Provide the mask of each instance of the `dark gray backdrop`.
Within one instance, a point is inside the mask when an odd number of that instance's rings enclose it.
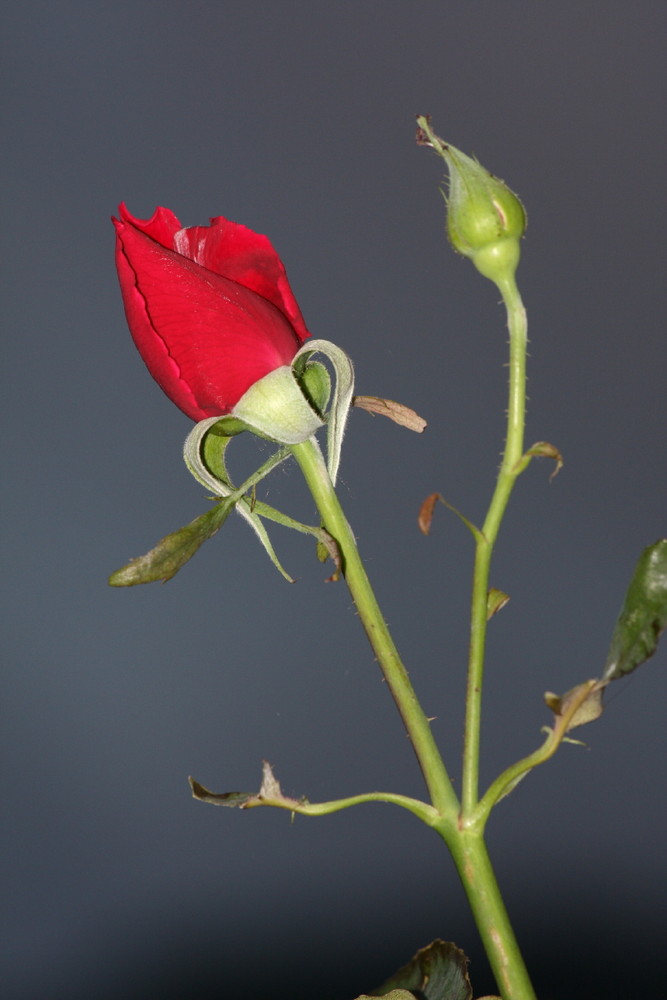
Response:
[[[189,798],[188,773],[216,789],[255,789],[262,757],[271,759],[286,791],[316,800],[377,788],[421,795],[420,776],[342,584],[326,584],[307,540],[278,530],[275,544],[299,582],[291,587],[276,574],[242,522],[234,518],[173,582],[121,592],[106,587],[106,574],[206,508],[204,493],[182,467],[179,448],[190,425],[153,384],[130,342],[116,285],[110,216],[121,198],[141,217],[163,203],[192,225],[220,213],[268,234],[281,253],[312,333],[339,343],[355,360],[359,390],[407,401],[431,421],[423,438],[358,412],[352,416],[342,468],[342,495],[384,607],[447,757],[458,771],[471,545],[466,531],[441,507],[431,539],[419,536],[414,519],[422,497],[437,489],[475,520],[483,517],[502,443],[506,338],[496,292],[444,243],[439,161],[413,142],[415,113],[432,113],[437,130],[507,180],[527,204],[530,221],[519,277],[529,312],[531,343],[528,440],[551,440],[565,452],[566,468],[550,485],[546,463],[536,463],[517,485],[492,577],[513,599],[490,631],[483,777],[537,746],[549,717],[540,700],[545,689],[561,691],[599,671],[622,594],[640,550],[667,531],[665,437],[664,3],[656,2],[166,2],[133,2],[22,2],[5,11],[4,54],[8,158],[3,190],[6,406],[5,565],[4,840],[6,919],[3,982],[12,1000],[246,996],[346,1000],[372,987],[437,935],[468,949],[477,994],[493,988],[456,876],[440,842],[405,812],[372,805],[320,820],[212,809]],[[492,855],[542,1000],[650,995],[660,980],[664,953],[664,650],[616,694],[603,718],[584,734],[590,748],[565,747],[496,811],[489,827]],[[269,499],[294,513],[313,516],[295,470],[274,475]],[[239,444],[241,466],[255,456]]]

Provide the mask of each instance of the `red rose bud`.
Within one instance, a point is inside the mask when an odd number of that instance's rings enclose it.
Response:
[[[136,345],[151,374],[171,400],[194,421],[232,412],[241,398],[264,377],[291,363],[303,342],[310,336],[287,279],[284,267],[268,238],[222,217],[210,219],[210,226],[183,228],[171,210],[159,207],[149,220],[136,219],[121,204],[118,219],[113,219],[117,234],[116,262],[128,325]],[[317,427],[322,422],[311,412]],[[283,383],[282,404],[287,403]]]
[[[447,228],[450,241],[457,251],[470,258],[481,273],[498,284],[513,277],[520,258],[520,239],[526,229],[526,214],[520,200],[506,185],[473,159],[442,140],[431,131],[429,118],[421,115],[418,120],[418,142],[431,146],[446,162],[450,177],[447,205]]]

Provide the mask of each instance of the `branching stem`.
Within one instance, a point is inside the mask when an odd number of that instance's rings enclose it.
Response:
[[[496,538],[514,484],[522,469],[525,399],[525,375],[527,332],[525,311],[513,278],[499,285],[507,311],[510,345],[508,422],[505,448],[495,488],[481,532],[476,532],[476,549],[473,581],[461,804],[456,795],[426,718],[382,615],[358,551],[356,541],[339,502],[317,441],[313,438],[290,447],[305,477],[326,529],[339,546],[343,572],[365,630],[411,740],[431,798],[433,813],[423,803],[412,809],[421,818],[438,831],[447,844],[457,868],[504,1000],[536,1000],[535,996],[494,875],[484,839],[484,824],[500,790],[479,804],[479,764],[481,709],[490,565]],[[329,803],[319,808],[328,812]]]

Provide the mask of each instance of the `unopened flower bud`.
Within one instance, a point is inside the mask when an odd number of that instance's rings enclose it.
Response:
[[[447,228],[450,241],[457,251],[470,258],[481,273],[498,284],[513,276],[520,258],[520,239],[526,228],[526,215],[520,200],[506,185],[473,159],[437,137],[431,130],[429,120],[421,115],[418,119],[418,143],[430,145],[445,161],[449,170],[450,180],[447,201]]]

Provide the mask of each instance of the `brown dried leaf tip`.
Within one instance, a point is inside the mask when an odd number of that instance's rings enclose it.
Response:
[[[418,525],[420,530],[424,535],[428,535],[430,531],[434,509],[441,495],[437,492],[426,497],[420,507],[418,518]]]

